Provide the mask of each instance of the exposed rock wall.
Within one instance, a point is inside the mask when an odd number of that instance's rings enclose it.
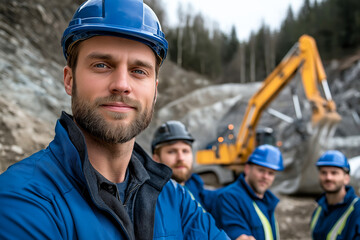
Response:
[[[2,171],[10,164],[46,146],[53,135],[53,128],[57,117],[63,109],[69,109],[69,97],[65,94],[62,84],[62,68],[64,61],[61,54],[60,41],[62,31],[71,17],[76,5],[72,0],[59,1],[31,0],[27,1],[9,0],[1,0],[0,7],[0,127],[0,165]]]

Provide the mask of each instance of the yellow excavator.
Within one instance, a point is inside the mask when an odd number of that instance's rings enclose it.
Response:
[[[299,39],[269,76],[264,81],[261,87],[252,97],[249,101],[236,139],[232,142],[223,141],[224,139],[220,137],[217,143],[213,145],[211,149],[202,150],[198,150],[196,154],[196,160],[199,165],[207,165],[212,164],[225,166],[236,172],[241,172],[243,165],[256,146],[256,128],[262,113],[281,91],[294,77],[297,72],[300,71],[306,98],[310,102],[312,111],[311,121],[314,128],[320,128],[324,129],[325,124],[329,128],[333,128],[341,119],[340,115],[336,112],[336,105],[332,99],[324,68],[314,39],[307,35],[303,35]],[[322,92],[318,91],[321,86]],[[234,127],[230,125],[229,129]]]

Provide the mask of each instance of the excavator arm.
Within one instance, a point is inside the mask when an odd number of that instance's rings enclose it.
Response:
[[[260,119],[262,113],[266,108],[278,95],[281,91],[294,77],[295,73],[299,70],[301,73],[305,94],[312,107],[312,122],[313,126],[317,125],[328,124],[333,125],[338,123],[341,119],[336,110],[335,104],[332,100],[325,73],[314,39],[307,35],[303,35],[268,77],[264,81],[261,87],[252,97],[249,101],[247,107],[235,144],[219,143],[216,147],[216,149],[202,150],[197,151],[196,158],[198,164],[216,164],[234,166],[245,163],[248,157],[256,147],[256,127]],[[322,97],[318,88],[319,84],[322,87],[325,98]]]

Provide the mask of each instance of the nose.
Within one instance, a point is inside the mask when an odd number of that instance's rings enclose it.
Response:
[[[109,87],[109,91],[114,94],[126,94],[126,95],[130,94],[131,90],[130,80],[131,80],[126,67],[124,66],[125,67],[120,67],[115,70],[117,71],[114,71],[111,77],[111,81]]]
[[[326,173],[325,175],[325,179],[328,180],[332,180],[332,175],[330,173]]]
[[[263,175],[264,178],[266,179],[270,179],[272,177],[272,173],[270,172],[265,171]]]
[[[184,159],[184,153],[183,155],[182,151],[178,151],[177,154],[177,160],[179,161],[183,161]]]

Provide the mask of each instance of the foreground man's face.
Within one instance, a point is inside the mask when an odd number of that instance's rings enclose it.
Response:
[[[75,120],[79,126],[87,132],[101,140],[110,143],[119,143],[126,142],[133,138],[149,125],[152,116],[156,92],[157,85],[155,69],[156,60],[155,55],[149,47],[139,42],[118,37],[98,36],[86,40],[80,44],[77,65],[75,73],[69,68],[68,71],[64,70],[64,78],[69,80],[71,86],[71,90],[66,88],[68,94],[72,95],[72,109]]]

